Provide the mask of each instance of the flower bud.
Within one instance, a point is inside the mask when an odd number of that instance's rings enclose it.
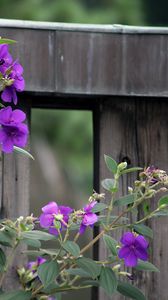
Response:
[[[123,162],[118,165],[118,170],[121,171],[122,171],[127,168],[127,162]]]

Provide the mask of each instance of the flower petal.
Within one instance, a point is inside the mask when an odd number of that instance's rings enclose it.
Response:
[[[49,228],[49,233],[57,236],[58,234],[58,230],[56,228],[52,227]]]
[[[52,214],[47,214],[43,213],[42,215],[41,213],[40,219],[40,223],[41,227],[46,228],[50,227],[52,225],[54,218]]]
[[[139,247],[138,249],[138,247],[134,250],[136,255],[139,259],[146,261],[148,258],[148,254],[146,249],[142,248]]]
[[[84,216],[82,221],[83,225],[87,226],[90,225],[91,225],[97,222],[98,220],[98,216],[94,213],[86,213]]]
[[[23,122],[26,118],[26,114],[22,111],[19,109],[15,109],[14,111],[13,109],[12,116],[12,121],[15,123]]]
[[[59,213],[58,208],[58,204],[57,206],[56,202],[49,202],[46,206],[42,207],[42,211],[46,214],[55,214]]]
[[[11,117],[12,113],[12,108],[9,106],[0,110],[0,124],[5,125],[5,124],[10,122]]]
[[[146,242],[146,240],[142,235],[138,235],[135,239],[135,246],[137,247],[141,247],[146,249],[148,246],[149,244],[147,240]]]
[[[126,266],[129,267],[135,267],[137,265],[137,261],[138,261],[137,257],[134,251],[132,251],[134,250],[130,251],[129,255],[124,259],[125,263]]]
[[[124,233],[120,241],[121,241],[122,244],[126,245],[130,245],[134,243],[135,239],[135,237],[133,233],[131,232],[128,232]]]
[[[10,87],[6,87],[3,92],[2,91],[1,97],[4,102],[12,102],[13,94],[12,88]]]
[[[119,250],[118,254],[119,258],[122,258],[120,259],[125,258],[128,256],[129,256],[130,252],[130,248],[128,246],[124,246]]]
[[[92,201],[92,202],[88,204],[84,207],[84,211],[87,212],[91,212],[92,208],[97,204],[97,201]]]
[[[85,225],[81,223],[79,231],[79,234],[83,234],[85,231],[87,227]]]

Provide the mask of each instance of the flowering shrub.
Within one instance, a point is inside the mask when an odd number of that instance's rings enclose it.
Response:
[[[3,219],[0,223],[0,300],[55,300],[60,300],[63,295],[69,291],[85,289],[95,286],[103,288],[109,296],[119,293],[127,297],[138,300],[145,300],[143,293],[131,283],[135,270],[141,270],[158,272],[158,268],[150,262],[150,241],[153,236],[152,230],[144,224],[145,221],[157,216],[168,215],[168,195],[162,196],[167,191],[168,183],[168,176],[165,171],[151,166],[143,170],[139,167],[127,169],[127,163],[118,163],[110,157],[105,155],[105,162],[111,173],[111,177],[102,181],[102,187],[111,194],[111,201],[107,204],[104,194],[93,193],[83,208],[76,210],[68,206],[61,206],[54,202],[50,202],[43,207],[40,216],[36,217],[32,215],[14,220]],[[2,151],[9,153],[15,150],[21,151],[20,147],[25,147],[28,135],[28,128],[24,123],[26,115],[21,110],[2,105],[0,112],[0,140]],[[19,63],[13,60],[8,51],[8,46],[4,40],[0,40],[0,67],[1,97],[3,101],[17,103],[16,93],[24,89],[23,69]],[[29,262],[17,270],[18,279],[21,289],[12,291],[5,291],[3,287],[4,279],[10,268],[15,251],[20,244],[25,244],[31,246],[32,250],[23,251],[29,256],[34,256],[34,260]],[[128,187],[128,194],[118,199],[117,194],[119,190],[121,176],[126,174],[140,171],[138,180],[135,181],[132,187]],[[103,261],[87,258],[87,251],[95,245],[101,238],[107,250],[107,255]],[[150,204],[154,197],[163,194],[154,210],[145,211],[142,217],[133,222],[132,215],[137,214],[137,208],[145,201]],[[99,226],[99,233],[81,249],[78,243],[86,230],[93,230],[93,226]],[[123,232],[119,239],[114,239],[114,231],[119,229]],[[53,249],[46,249],[44,243],[53,240]],[[122,208],[118,215],[114,215],[114,207]],[[9,248],[10,255],[6,257],[6,248]],[[26,151],[22,150],[25,154],[29,155]],[[128,273],[126,266],[130,268]]]

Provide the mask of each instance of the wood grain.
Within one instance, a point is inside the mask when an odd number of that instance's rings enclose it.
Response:
[[[103,154],[111,155],[118,163],[125,159],[130,163],[128,167],[135,166],[142,166],[155,165],[162,169],[168,170],[168,120],[167,116],[168,112],[168,107],[165,101],[161,100],[153,101],[138,99],[113,99],[110,101],[103,101],[100,119],[101,126],[100,135],[100,179],[111,176],[105,166],[103,158]],[[165,218],[158,218],[149,223],[154,231],[154,240],[150,241],[151,249],[150,259],[160,269],[160,273],[144,273],[140,272],[138,278],[135,283],[143,290],[148,300],[154,300],[158,299],[163,300],[167,300],[168,288],[167,282],[168,278],[167,270],[168,266],[168,259],[167,252],[168,244],[167,240],[168,228],[168,220]],[[136,178],[136,174],[125,176],[120,183],[120,195],[127,194],[127,185],[131,186],[133,182]],[[106,250],[102,242],[100,242],[100,257],[103,258]],[[111,299],[105,295],[103,291],[100,291],[100,300],[104,300]],[[122,232],[118,231],[114,236],[119,241]],[[124,299],[124,296],[114,296],[112,299]],[[156,207],[156,200],[151,202],[151,207]],[[114,214],[119,212],[117,209]]]

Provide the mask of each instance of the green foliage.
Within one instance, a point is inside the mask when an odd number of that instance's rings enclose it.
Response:
[[[116,174],[117,170],[117,164],[115,160],[110,157],[106,155],[104,155],[104,157],[106,165],[110,171],[114,174]]]
[[[102,211],[106,209],[107,209],[107,204],[102,203],[98,203],[92,208],[92,212],[95,213],[97,213]]]
[[[70,241],[66,241],[66,242],[62,244],[62,247],[69,253],[75,257],[78,257],[80,254],[80,249],[78,245],[79,244],[74,243],[76,242]]]
[[[145,261],[139,260],[137,266],[136,265],[135,269],[145,271],[155,272],[159,272],[159,269],[151,263],[147,261]]]
[[[22,232],[21,237],[24,239],[36,240],[40,240],[47,241],[55,239],[55,236],[50,234],[46,232],[43,232],[38,230],[34,230],[32,231]]]
[[[33,161],[34,159],[34,158],[29,152],[22,148],[15,146],[14,147],[14,152],[21,154],[27,157],[32,159]]]
[[[110,192],[116,192],[118,189],[117,185],[116,187],[116,182],[115,180],[110,178],[110,179],[108,178],[106,179],[104,179],[101,183],[104,189],[108,190]]]
[[[165,196],[162,196],[159,200],[158,206],[161,207],[161,206],[164,207],[168,206],[168,195],[163,195]]]
[[[30,300],[31,298],[31,292],[21,291],[12,291],[14,292],[9,292],[1,294],[0,296],[0,300],[17,300],[15,299],[20,300]]]
[[[37,270],[38,275],[41,281],[44,286],[45,287],[46,287],[54,281],[59,274],[59,267],[57,262],[55,261],[47,261],[39,266]]]
[[[150,238],[153,238],[153,233],[152,229],[147,226],[143,224],[135,224],[133,227],[134,230],[140,234],[144,235]]]
[[[104,234],[103,237],[104,242],[106,246],[111,252],[115,257],[118,253],[116,246],[118,245],[117,241],[112,238],[111,236]]]
[[[139,289],[128,283],[119,281],[118,283],[117,290],[119,293],[123,295],[132,299],[139,300],[146,300],[145,296],[143,294]]]
[[[114,294],[112,293],[116,292],[117,286],[117,279],[115,274],[112,270],[111,268],[107,267],[102,267],[100,275],[100,280],[99,278],[100,285],[107,293],[109,295]]]
[[[115,200],[114,205],[115,206],[122,206],[127,205],[133,203],[135,199],[135,195],[134,194],[130,194],[128,195],[127,195]]]
[[[77,260],[76,262],[78,266],[79,267],[85,271],[87,273],[94,279],[97,278],[100,273],[101,269],[101,268],[94,260],[87,258],[83,257],[78,259]]]

